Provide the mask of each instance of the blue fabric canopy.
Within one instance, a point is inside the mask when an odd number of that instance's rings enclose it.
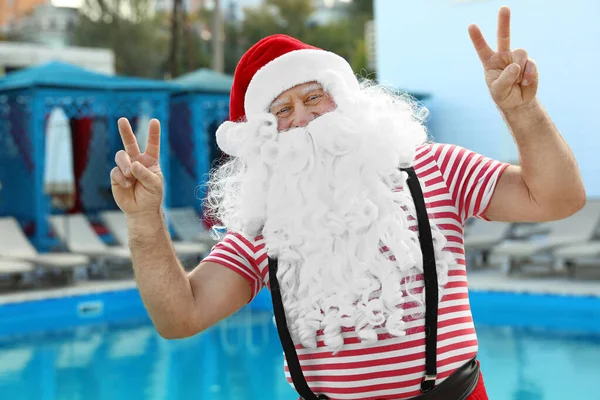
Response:
[[[175,79],[174,82],[185,91],[192,91],[218,93],[222,93],[226,94],[230,93],[231,88],[233,81],[233,76],[217,72],[213,70],[203,68],[183,75]]]
[[[0,90],[17,89],[32,87],[59,87],[91,89],[134,90],[155,90],[175,89],[175,84],[162,81],[131,77],[117,76],[111,76],[91,71],[80,67],[65,63],[56,61],[46,63],[23,69],[7,74],[0,82]]]

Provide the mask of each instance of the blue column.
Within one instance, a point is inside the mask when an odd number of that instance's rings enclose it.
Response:
[[[35,210],[34,214],[35,228],[35,234],[33,240],[35,246],[41,250],[47,250],[49,246],[48,235],[48,228],[46,218],[50,205],[47,197],[44,192],[44,188],[45,144],[45,116],[44,97],[48,94],[44,92],[34,91],[32,96],[31,113],[31,118],[28,124],[28,130],[31,134],[34,165],[32,194],[34,197]]]
[[[196,175],[198,179],[197,185],[201,185],[201,190],[197,191],[198,198],[204,198],[206,194],[206,189],[204,186],[207,181],[207,175],[210,169],[210,162],[209,155],[210,151],[208,147],[207,133],[207,129],[210,124],[211,118],[207,109],[206,105],[209,100],[206,94],[195,94],[189,96],[192,103],[192,127],[194,131],[194,145],[196,168]],[[201,201],[195,201],[196,211],[202,215],[203,213]]]
[[[161,122],[160,158],[161,170],[163,174],[165,183],[164,191],[163,206],[166,210],[169,208],[171,203],[169,186],[170,182],[170,146],[168,137],[169,133],[169,120],[170,116],[169,109],[170,94],[167,92],[161,96],[160,105],[156,111],[156,118]]]

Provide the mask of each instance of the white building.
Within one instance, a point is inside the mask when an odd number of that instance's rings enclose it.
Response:
[[[73,47],[69,47],[57,48],[39,44],[12,42],[0,42],[0,76],[12,71],[27,67],[52,61],[61,61],[102,73],[111,75],[115,73],[115,57],[112,50],[91,48]]]
[[[109,74],[115,74],[115,57],[113,51],[106,49],[75,47],[70,47],[70,39],[78,19],[78,9],[70,7],[56,7],[49,3],[38,5],[31,10],[10,21],[5,31],[11,42],[0,42],[0,76],[15,70],[52,61],[61,61],[102,73]]]
[[[42,44],[54,47],[59,47],[68,46],[70,35],[76,25],[78,18],[78,10],[74,8],[64,7],[57,7],[50,5],[37,5],[30,14],[22,16],[11,23],[7,31],[8,36],[19,41]]]

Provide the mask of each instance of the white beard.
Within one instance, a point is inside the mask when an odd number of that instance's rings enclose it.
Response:
[[[220,195],[231,208],[224,225],[251,237],[263,235],[269,256],[278,259],[278,278],[290,330],[295,341],[309,348],[317,348],[317,332],[322,330],[324,344],[335,352],[343,346],[342,328],[354,328],[359,338],[366,343],[378,341],[376,327],[393,336],[405,336],[405,321],[423,314],[424,292],[422,281],[415,281],[416,276],[423,273],[421,252],[416,232],[409,228],[408,215],[415,215],[414,206],[406,183],[407,175],[399,167],[412,165],[416,146],[425,140],[425,130],[418,130],[416,121],[379,119],[378,109],[357,111],[356,104],[323,115],[305,127],[277,133],[275,121],[272,116],[262,116],[243,125],[232,135],[242,167],[236,184],[225,185],[224,192],[237,190],[237,196]],[[433,230],[440,295],[447,280],[448,264],[455,262],[450,254],[441,251],[447,241],[435,226]],[[380,250],[385,244],[395,260]]]

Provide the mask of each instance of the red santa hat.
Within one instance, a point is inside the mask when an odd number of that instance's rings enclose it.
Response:
[[[325,84],[320,78],[326,75],[326,71],[333,71],[351,88],[358,88],[358,81],[351,67],[345,59],[331,52],[320,49],[283,34],[276,34],[260,40],[245,53],[239,62],[235,71],[230,100],[230,121],[239,122],[245,120],[246,115],[266,112],[273,100],[277,98],[281,93],[299,84],[315,81]]]

